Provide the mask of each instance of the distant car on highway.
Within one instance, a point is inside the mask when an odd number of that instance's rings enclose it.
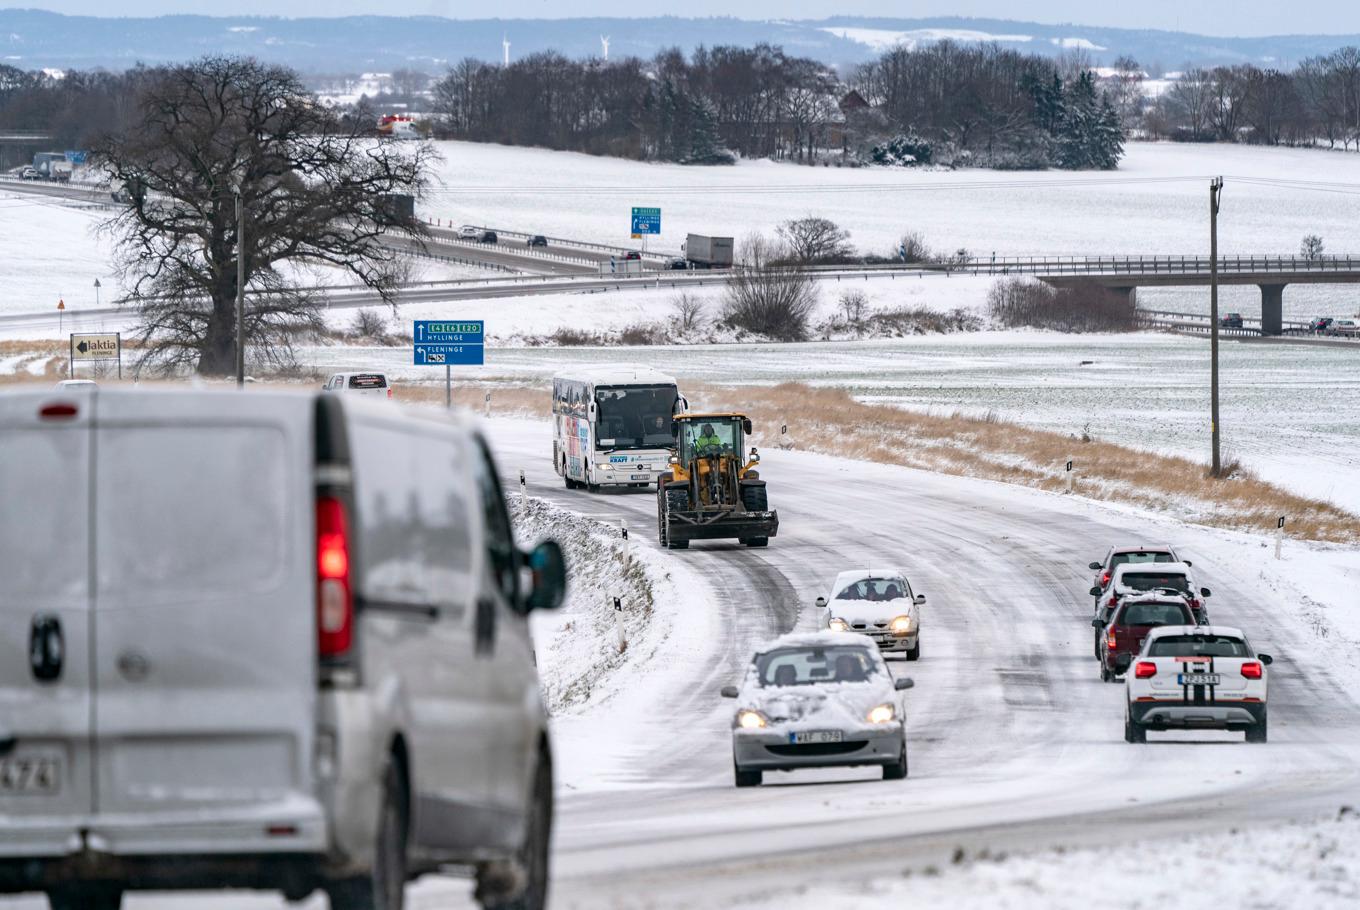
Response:
[[[393,390],[385,374],[381,372],[368,371],[366,372],[345,372],[333,374],[322,387],[324,391],[342,394],[393,399]]]
[[[1163,626],[1150,632],[1126,676],[1126,703],[1125,740],[1131,743],[1145,743],[1147,730],[1192,729],[1224,729],[1244,731],[1248,743],[1266,743],[1268,730],[1268,667],[1274,660],[1269,654],[1255,653],[1240,629],[1221,626],[1185,626]]]
[[[321,392],[111,388],[92,401],[47,391],[0,392],[0,461],[5,499],[0,528],[0,893],[46,891],[56,910],[118,910],[125,886],[150,889],[259,888],[300,900],[321,889],[335,910],[398,908],[406,881],[449,863],[476,869],[482,906],[543,908],[554,805],[549,723],[534,668],[529,614],[560,605],[565,583],[561,549],[548,541],[525,553],[517,542],[488,441],[473,424],[455,417],[433,421]],[[55,548],[46,530],[86,523]]]
[[[1231,328],[1240,329],[1244,327],[1243,318],[1240,313],[1228,313],[1220,318],[1220,326],[1224,328]]]
[[[641,253],[637,251],[627,251],[622,258],[625,261],[641,261],[643,257]]]
[[[1331,336],[1348,337],[1353,337],[1360,336],[1360,321],[1353,319],[1334,319],[1326,330],[1326,334]]]
[[[1115,568],[1122,564],[1169,563],[1181,561],[1173,548],[1168,545],[1121,545],[1110,548],[1102,561],[1092,561],[1088,567],[1096,572],[1092,585],[1100,588],[1102,592],[1109,584]],[[1101,597],[1096,595],[1097,606]]]
[[[734,772],[736,787],[759,786],[766,771],[841,766],[881,765],[884,779],[903,779],[908,773],[904,704],[899,693],[914,685],[909,677],[893,679],[881,655],[860,636],[838,632],[787,634],[754,656],[742,686],[724,686],[722,696],[738,700],[732,723]]]
[[[529,237],[526,243],[526,246],[531,247],[546,247],[549,245],[546,236],[542,235],[534,235]]]
[[[24,180],[37,180],[41,179],[41,176],[37,169],[29,165],[25,165],[19,172],[18,176]]]
[[[478,243],[485,244],[498,244],[498,236],[495,231],[487,230],[481,233],[477,240]]]
[[[1309,330],[1315,333],[1326,333],[1333,321],[1333,317],[1316,317],[1310,321]]]
[[[900,653],[912,662],[920,657],[920,607],[925,601],[925,595],[915,595],[908,580],[900,570],[892,568],[846,570],[838,575],[832,585],[830,597],[817,597],[816,604],[823,612],[822,626],[833,631],[848,631],[867,636],[885,653]]]
[[[667,270],[689,270],[691,266],[690,262],[686,259],[682,257],[677,257],[669,260],[666,266]]]
[[[1206,623],[1208,618],[1205,600],[1212,594],[1207,587],[1198,587],[1188,563],[1157,563],[1153,564],[1126,564],[1116,567],[1109,585],[1102,594],[1094,585],[1089,593],[1102,597],[1103,618],[1108,622],[1108,613],[1125,597],[1151,591],[1165,591],[1185,596],[1197,622]]]
[[[469,241],[476,241],[482,235],[482,229],[471,225],[463,225],[458,230],[457,235],[459,239]]]
[[[1144,640],[1153,628],[1168,625],[1198,625],[1186,598],[1157,592],[1123,598],[1104,625],[1099,618],[1092,619],[1092,624],[1101,634],[1098,657],[1102,681],[1112,682],[1125,672],[1133,657],[1141,648]]]

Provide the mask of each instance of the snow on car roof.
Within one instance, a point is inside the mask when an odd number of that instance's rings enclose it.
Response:
[[[1183,562],[1170,562],[1168,563],[1127,563],[1117,566],[1113,576],[1116,582],[1126,574],[1150,573],[1161,574],[1178,574],[1188,576],[1192,573],[1191,567]]]
[[[877,648],[871,648],[865,636],[857,633],[825,630],[816,632],[798,632],[786,634],[770,642],[758,649],[757,653],[762,654],[781,648],[851,646],[860,647],[877,654]]]
[[[879,579],[887,579],[906,578],[905,574],[899,568],[884,567],[874,568],[857,569],[842,571],[836,577],[834,585],[838,591],[845,584],[870,578]]]
[[[1227,637],[1245,640],[1245,634],[1238,628],[1219,625],[1181,625],[1179,626],[1162,626],[1153,628],[1148,634],[1149,639],[1158,638],[1170,635],[1203,635]]]
[[[1165,552],[1174,553],[1174,548],[1168,544],[1154,544],[1150,545],[1122,545],[1111,547],[1111,553],[1116,554],[1134,552]]]

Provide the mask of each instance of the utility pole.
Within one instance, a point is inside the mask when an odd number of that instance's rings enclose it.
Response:
[[[240,182],[233,186],[237,222],[237,278],[236,301],[236,370],[238,387],[244,387],[245,367],[245,340],[244,317],[245,287],[245,217]]]
[[[1212,454],[1211,475],[1217,479],[1221,474],[1219,402],[1219,336],[1217,242],[1217,217],[1219,212],[1223,180],[1221,176],[1210,180],[1210,224],[1211,356],[1211,422]]]

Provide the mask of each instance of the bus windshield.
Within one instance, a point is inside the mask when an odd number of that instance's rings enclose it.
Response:
[[[677,398],[677,389],[674,385],[596,388],[597,415],[596,420],[597,449],[669,448],[673,443],[670,426]]]

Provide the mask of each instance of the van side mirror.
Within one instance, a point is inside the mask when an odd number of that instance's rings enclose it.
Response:
[[[541,609],[555,609],[561,606],[565,598],[567,581],[565,556],[561,547],[556,541],[546,540],[538,544],[527,556],[527,563],[532,575],[531,587],[525,600],[526,612]]]
[[[1200,590],[1200,594],[1204,597],[1208,597],[1211,596],[1211,591],[1207,588],[1203,586]]]
[[[1089,595],[1094,597],[1098,597],[1102,594],[1102,589],[1098,586],[1092,586],[1089,590]]]
[[[818,596],[815,601],[815,605],[819,608],[826,608],[828,602],[826,596]]]
[[[914,596],[914,604],[919,605],[923,605],[926,601],[926,596],[923,594],[919,594]]]
[[[1089,569],[1094,570],[1099,570],[1103,568],[1103,564],[1099,562],[1091,562],[1088,566]]]
[[[1270,654],[1258,653],[1257,658],[1263,665],[1269,665],[1273,663],[1273,658]]]
[[[914,687],[914,682],[912,678],[908,677],[899,677],[894,680],[894,689],[900,691],[910,689]]]
[[[1193,562],[1187,559],[1188,560],[1183,560],[1184,564],[1187,566],[1193,566]]]
[[[721,696],[724,698],[737,698],[739,694],[738,687],[731,685],[722,687],[720,691]]]

